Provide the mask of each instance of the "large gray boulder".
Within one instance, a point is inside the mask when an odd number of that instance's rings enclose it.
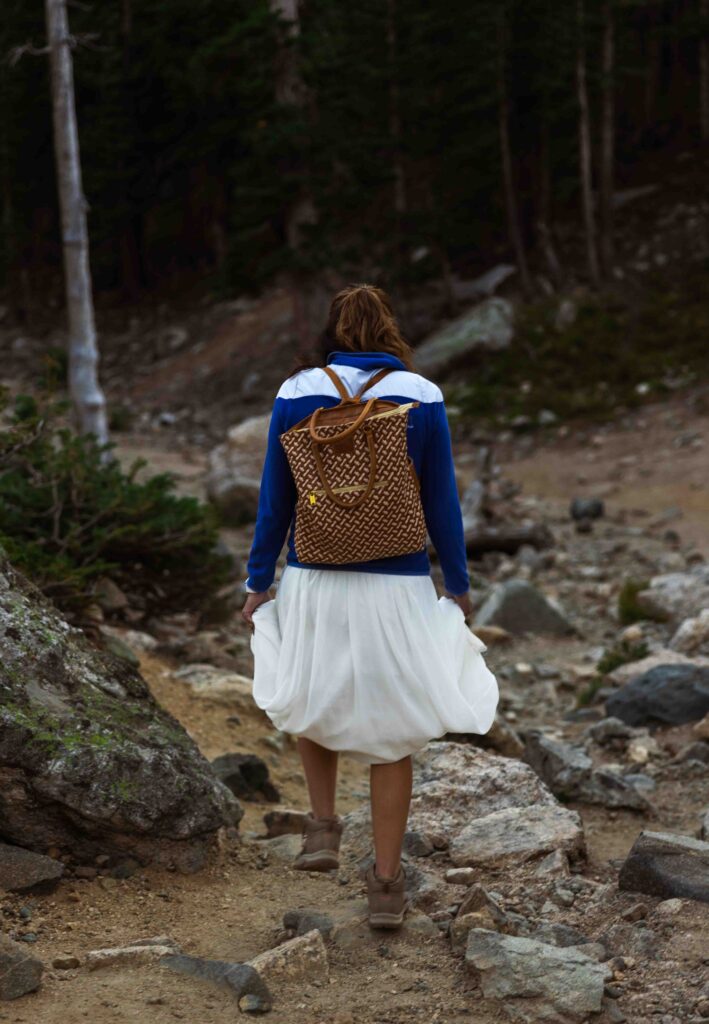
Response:
[[[699,721],[709,710],[709,665],[686,663],[678,664],[660,665],[644,673],[607,698],[606,703],[607,714],[633,726],[663,723],[675,725]]]
[[[460,863],[467,863],[467,852],[479,839],[486,852],[505,841],[506,829],[511,846],[505,847],[508,860],[523,861],[538,853],[557,848],[567,848],[582,851],[583,835],[578,815],[561,807],[555,797],[529,766],[515,759],[501,756],[464,743],[432,742],[414,756],[414,777],[408,824],[408,829],[447,841],[459,851]],[[346,815],[343,841],[363,854],[371,844],[371,824],[369,810],[366,806]],[[550,814],[536,818],[514,817],[514,821],[496,817],[511,809],[548,809]],[[490,859],[485,851],[481,856],[489,864]]]
[[[258,506],[259,489],[267,442],[270,414],[248,418],[230,429],[224,442],[211,451],[206,482],[207,497],[217,509],[225,525],[238,526],[255,520]]]
[[[547,634],[561,636],[571,634],[574,630],[559,606],[526,581],[519,579],[511,579],[497,585],[478,611],[475,620],[475,625],[485,626],[492,625],[500,627],[514,634]]]
[[[491,297],[474,306],[432,334],[415,349],[416,367],[425,374],[434,374],[463,359],[475,350],[496,351],[508,348],[514,336],[514,306],[508,300],[498,297]]]
[[[93,646],[81,631],[72,628],[8,562],[0,551],[0,838],[42,854],[52,847],[84,860],[102,853],[127,853],[145,863],[155,861],[189,872],[202,866],[217,829],[226,824],[237,824],[243,812],[236,798],[216,777],[210,765],[177,720],[157,703],[139,674],[129,663]]]
[[[601,1011],[605,983],[613,974],[607,965],[599,963],[577,946],[557,947],[525,937],[504,935],[492,930],[474,928],[469,932],[465,956],[467,969],[476,977],[486,998],[504,1000],[504,1008],[512,1019],[527,1024],[585,1024],[591,1014]]]

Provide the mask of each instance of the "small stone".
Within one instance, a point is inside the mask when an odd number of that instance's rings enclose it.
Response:
[[[73,872],[76,878],[95,879],[98,874],[97,868],[90,865],[76,865]]]
[[[52,966],[57,969],[64,970],[74,969],[80,967],[81,963],[80,959],[75,956],[59,956],[52,959]]]
[[[479,873],[477,869],[471,868],[452,868],[445,871],[445,881],[450,884],[463,885],[470,885],[475,881]]]
[[[408,831],[404,833],[403,842],[403,850],[408,856],[425,858],[430,856],[434,851],[434,846],[429,837],[424,833],[420,831]]]
[[[645,903],[636,903],[621,913],[621,917],[626,920],[635,921],[643,919],[647,916],[648,909]]]

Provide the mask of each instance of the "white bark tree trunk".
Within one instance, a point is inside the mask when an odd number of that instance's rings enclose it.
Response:
[[[45,0],[46,23],[50,60],[56,169],[60,209],[69,336],[69,390],[81,433],[93,434],[99,443],[104,444],[109,440],[105,398],[98,380],[98,354],[91,281],[86,213],[87,204],[83,193],[78,132],[75,106],[72,59],[66,0]]]
[[[582,203],[586,237],[586,243],[589,272],[593,284],[597,286],[600,282],[600,274],[594,211],[592,176],[592,155],[590,118],[586,72],[584,9],[583,0],[577,0],[577,23],[578,41],[576,74],[577,82],[577,94],[579,110],[579,150]]]

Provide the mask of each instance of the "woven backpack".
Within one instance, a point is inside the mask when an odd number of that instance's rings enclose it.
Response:
[[[388,368],[376,372],[354,396],[350,396],[339,376],[329,367],[323,367],[340,394],[340,404],[329,408],[320,408],[279,436],[296,483],[297,493],[294,543],[299,562],[341,564],[403,555],[425,548],[426,526],[419,494],[419,482],[407,448],[408,413],[418,402],[400,403],[373,398],[364,401],[364,394],[392,371]]]

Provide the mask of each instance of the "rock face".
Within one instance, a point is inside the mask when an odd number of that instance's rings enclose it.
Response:
[[[526,733],[524,757],[555,795],[610,807],[626,807],[646,810],[649,805],[644,796],[621,775],[606,768],[595,769],[592,760],[583,749],[553,739],[536,730],[531,730]]]
[[[535,634],[567,635],[573,632],[573,628],[559,608],[527,581],[519,579],[511,579],[496,586],[477,613],[474,625],[487,626],[492,625],[500,627],[515,635],[528,633]]]
[[[64,864],[53,858],[29,851],[17,846],[0,843],[0,889],[13,892],[35,891],[52,891],[64,873]]]
[[[504,1008],[514,1020],[531,1024],[542,1022],[572,1024],[586,1022],[589,1014],[601,1012],[604,982],[612,976],[611,968],[599,963],[575,946],[560,947],[546,944],[527,937],[501,935],[495,931],[475,928],[468,935],[465,957],[467,968],[478,978],[484,997],[505,1000]]]
[[[43,962],[28,954],[22,946],[3,935],[0,935],[0,1000],[10,1000],[18,998],[27,993],[33,991],[39,987],[43,970]]]
[[[660,896],[666,899],[677,897],[709,902],[709,843],[689,836],[643,831],[636,840],[620,870],[618,882],[619,888]]]
[[[697,721],[709,712],[709,666],[690,664],[659,665],[636,678],[606,699],[606,708],[608,715],[616,717],[630,725],[637,726],[658,723],[666,723],[676,725]]]
[[[80,631],[72,629],[26,580],[11,568],[4,555],[0,553],[0,643],[4,655],[0,667],[0,835],[9,841],[40,852],[53,845],[87,861],[99,854],[127,852],[143,862],[154,860],[188,872],[200,868],[218,827],[239,822],[242,812],[237,800],[219,780],[181,725],[156,703],[142,678],[126,661],[94,648]]]
[[[417,367],[424,373],[436,373],[461,360],[475,350],[497,351],[508,347],[514,335],[514,306],[508,301],[498,297],[492,297],[476,305],[431,335],[418,346],[415,353]]]
[[[260,481],[265,456],[270,414],[247,419],[229,430],[225,442],[214,449],[209,455],[209,467],[206,482],[207,496],[219,511],[223,522],[227,525],[237,526],[256,519]]]
[[[679,623],[683,620],[697,616],[709,606],[709,565],[700,565],[687,572],[663,574],[652,578],[648,588],[637,594],[637,601],[641,609],[650,617],[660,618]]]

